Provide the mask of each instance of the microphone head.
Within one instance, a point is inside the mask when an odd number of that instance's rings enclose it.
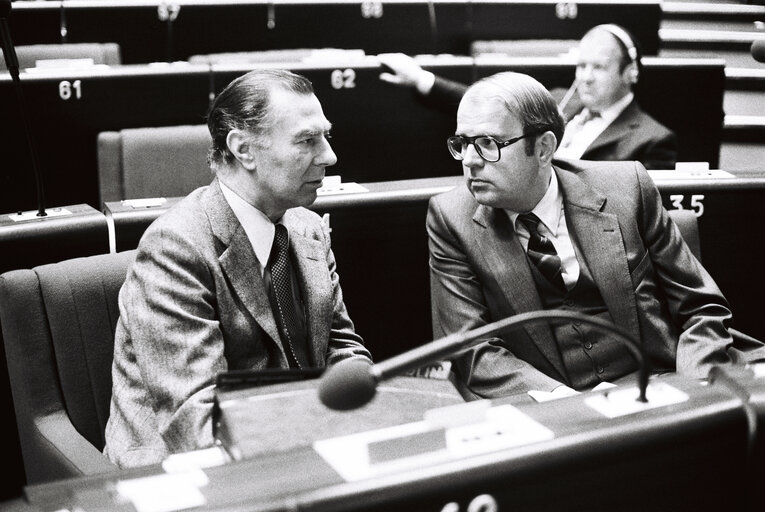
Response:
[[[10,13],[12,8],[11,1],[12,0],[0,0],[0,18],[7,18]]]
[[[750,49],[750,52],[755,61],[762,63],[765,63],[765,39],[758,39],[753,42]]]
[[[368,403],[376,393],[377,381],[372,372],[372,364],[364,359],[355,357],[341,361],[327,369],[322,376],[318,391],[321,402],[328,407],[335,410],[349,410],[358,408]]]

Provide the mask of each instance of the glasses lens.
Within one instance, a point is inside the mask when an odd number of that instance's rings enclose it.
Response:
[[[457,136],[452,136],[447,139],[447,145],[450,152],[453,157],[457,160],[462,160],[463,158],[462,152],[463,148],[463,142],[461,137]]]
[[[474,142],[475,147],[480,156],[485,160],[489,162],[495,162],[499,160],[500,152],[499,147],[493,139],[489,137],[477,137]]]

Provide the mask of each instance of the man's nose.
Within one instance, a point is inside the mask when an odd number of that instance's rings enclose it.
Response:
[[[321,147],[320,151],[314,161],[315,165],[326,166],[331,166],[337,163],[337,159],[336,155],[332,149],[330,143],[326,138],[322,138]]]
[[[463,164],[467,167],[476,167],[484,164],[484,160],[478,153],[476,149],[474,144],[467,144],[466,148],[462,151],[463,159]]]

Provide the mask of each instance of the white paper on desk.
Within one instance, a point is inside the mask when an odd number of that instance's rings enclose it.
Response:
[[[647,402],[638,401],[639,391],[637,386],[623,388],[589,397],[585,399],[585,404],[608,418],[613,418],[627,415],[654,408],[685,402],[690,398],[686,393],[663,382],[653,382],[648,385],[646,392]]]
[[[317,190],[317,194],[321,196],[329,195],[344,194],[362,193],[370,191],[366,187],[354,182],[346,182],[335,185],[329,185],[331,186],[324,185]]]
[[[6,215],[13,221],[25,221],[34,219],[38,219],[42,218],[38,216],[39,210],[32,210]],[[57,208],[49,208],[45,210],[48,217],[52,217],[72,215],[71,211],[63,207]]]
[[[688,180],[711,179],[730,179],[736,177],[729,172],[717,169],[703,169],[681,168],[673,170],[648,170],[648,173],[654,181],[669,180]]]
[[[116,486],[118,493],[122,496],[130,500],[137,512],[170,512],[205,505],[206,501],[199,488],[207,484],[209,480],[202,470],[195,470],[182,473],[172,473],[119,481]]]
[[[419,434],[433,429],[433,425],[426,421],[416,422],[317,441],[312,446],[338,474],[347,481],[352,482],[387,474],[396,474],[402,471],[431,466],[438,463],[529,444],[554,438],[554,433],[511,405],[503,405],[488,409],[482,420],[470,424],[460,425],[445,429],[445,448],[398,459],[372,464],[369,457],[368,444]]]

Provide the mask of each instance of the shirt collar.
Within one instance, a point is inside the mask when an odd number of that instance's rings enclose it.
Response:
[[[557,232],[562,208],[562,195],[560,191],[557,176],[554,170],[551,167],[551,178],[547,190],[542,198],[531,211],[536,215],[552,234],[557,236]],[[519,213],[510,210],[505,210],[514,226]]]
[[[627,107],[634,99],[634,94],[630,92],[607,108],[600,112],[600,116],[605,123],[609,124],[615,120]]]
[[[261,272],[266,268],[273,243],[275,231],[275,226],[265,214],[250,204],[219,180],[219,183],[223,194],[243,228],[252,246],[256,256],[261,266]],[[282,223],[280,219],[277,223]]]

